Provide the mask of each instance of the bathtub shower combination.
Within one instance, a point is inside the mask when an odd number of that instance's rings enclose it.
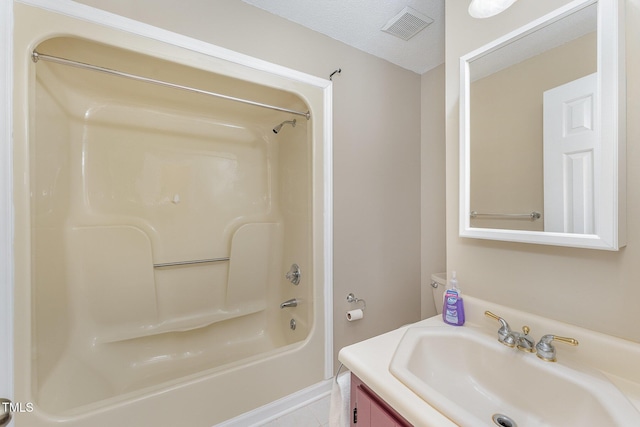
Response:
[[[44,21],[38,32],[22,30],[16,44],[17,70],[24,66],[24,105],[28,114],[23,147],[16,143],[16,158],[24,154],[24,196],[24,230],[30,234],[22,283],[17,279],[16,308],[21,294],[26,310],[23,345],[15,349],[31,355],[16,375],[16,396],[36,404],[36,412],[17,416],[17,425],[44,425],[58,420],[73,425],[124,425],[162,420],[162,425],[213,425],[325,379],[322,250],[322,218],[314,215],[323,210],[314,199],[314,180],[319,177],[316,151],[322,117],[313,110],[314,89],[301,92],[283,77],[267,76],[266,84],[252,77],[256,72],[185,50],[104,28],[91,32],[92,24],[17,3],[16,19]],[[221,73],[211,70],[222,62]]]

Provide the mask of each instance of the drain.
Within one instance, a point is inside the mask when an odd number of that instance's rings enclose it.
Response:
[[[291,319],[290,322],[290,328],[291,330],[295,330],[297,325],[295,319]]]
[[[493,422],[497,425],[501,427],[517,427],[517,426],[516,422],[509,417],[505,415],[501,414],[494,414],[492,418]]]

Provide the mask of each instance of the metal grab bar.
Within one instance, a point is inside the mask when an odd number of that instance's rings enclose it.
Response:
[[[55,56],[40,53],[34,50],[32,53],[32,59],[34,63],[42,60],[64,65],[95,71],[139,81],[201,94],[255,106],[289,113],[305,117],[306,119],[310,119],[310,112],[302,112],[285,108],[221,94],[172,83],[141,76],[107,68]]]
[[[230,257],[224,257],[222,258],[205,259],[199,260],[195,260],[183,261],[163,263],[153,264],[153,268],[159,268],[176,266],[187,265],[197,264],[210,263],[230,261]]]
[[[534,221],[541,218],[541,214],[535,210],[530,213],[522,214],[515,214],[493,213],[479,213],[476,211],[470,211],[470,218],[487,217],[497,218],[512,219],[528,219]]]

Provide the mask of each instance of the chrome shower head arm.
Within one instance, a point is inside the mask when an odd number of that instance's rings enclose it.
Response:
[[[272,129],[275,134],[278,134],[283,126],[283,125],[287,124],[291,124],[293,128],[294,127],[296,126],[296,119],[295,119],[288,121],[284,121],[276,126]]]

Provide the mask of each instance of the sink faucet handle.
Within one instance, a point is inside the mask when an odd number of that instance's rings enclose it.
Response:
[[[484,314],[488,317],[492,318],[500,322],[501,326],[498,331],[498,339],[501,343],[510,347],[514,347],[516,343],[515,338],[506,320],[502,318],[487,310]]]
[[[543,336],[540,340],[536,346],[537,354],[538,357],[546,361],[555,362],[556,360],[556,351],[555,347],[550,343],[553,341],[557,341],[566,343],[575,346],[577,346],[579,343],[576,339],[567,337],[563,337],[550,334]]]
[[[575,338],[564,337],[554,336],[553,340],[563,342],[574,346],[578,346],[579,344],[578,340],[574,339]]]
[[[501,330],[503,330],[508,333],[512,331],[511,330],[506,320],[487,310],[484,314],[486,316],[498,321],[501,325]]]

